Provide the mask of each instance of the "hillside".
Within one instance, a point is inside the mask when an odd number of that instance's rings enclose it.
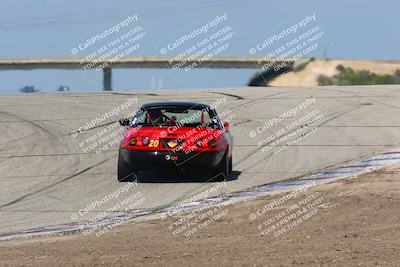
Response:
[[[317,78],[321,75],[332,76],[338,73],[337,66],[342,65],[345,67],[349,67],[355,70],[366,70],[378,74],[393,74],[398,69],[400,69],[400,61],[379,61],[357,60],[322,60],[318,59],[310,62],[301,70],[288,72],[283,74],[269,82],[268,85],[273,86],[314,86],[318,85]]]

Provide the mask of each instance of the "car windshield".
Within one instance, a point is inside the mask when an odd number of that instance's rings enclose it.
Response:
[[[151,108],[140,110],[134,117],[132,121],[133,126],[137,125],[150,126],[172,126],[177,125],[181,127],[195,127],[199,126],[215,128],[218,124],[218,120],[215,116],[213,117],[212,113],[208,110],[203,108],[195,107],[189,107],[191,108],[177,106],[179,107],[166,107]]]

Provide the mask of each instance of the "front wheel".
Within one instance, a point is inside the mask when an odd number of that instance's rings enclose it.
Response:
[[[126,162],[123,158],[121,154],[121,152],[119,152],[118,163],[118,181],[121,182],[134,182],[132,181],[136,180],[136,172],[137,172],[132,165]]]

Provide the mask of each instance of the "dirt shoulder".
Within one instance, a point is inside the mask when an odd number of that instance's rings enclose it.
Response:
[[[189,235],[187,230],[178,233],[184,217],[171,217],[164,220],[159,220],[131,223],[113,229],[98,238],[95,234],[85,236],[81,233],[51,238],[43,238],[0,242],[0,266],[30,265],[51,266],[65,265],[70,266],[119,266],[123,265],[136,266],[276,266],[356,266],[398,266],[400,255],[400,170],[398,167],[299,191],[295,197],[289,198],[287,193],[278,194],[253,201],[234,204],[213,209],[212,221],[201,215],[211,211],[207,209],[195,215],[203,220],[190,219],[192,230],[197,226],[198,231]],[[270,203],[275,203],[275,208],[269,211]]]

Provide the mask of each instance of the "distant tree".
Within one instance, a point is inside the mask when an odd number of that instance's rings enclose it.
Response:
[[[32,93],[39,92],[39,90],[35,89],[34,86],[26,86],[22,88],[19,90],[23,93]]]
[[[337,65],[338,74],[331,77],[324,75],[320,75],[317,80],[319,85],[367,85],[390,84],[400,84],[400,70],[396,70],[396,72],[392,75],[387,74],[381,75],[371,72],[367,70],[362,70],[356,71],[351,68],[347,68],[342,65]]]
[[[335,81],[331,77],[324,75],[319,75],[317,79],[318,85],[323,86],[327,85],[331,85],[335,84]]]

